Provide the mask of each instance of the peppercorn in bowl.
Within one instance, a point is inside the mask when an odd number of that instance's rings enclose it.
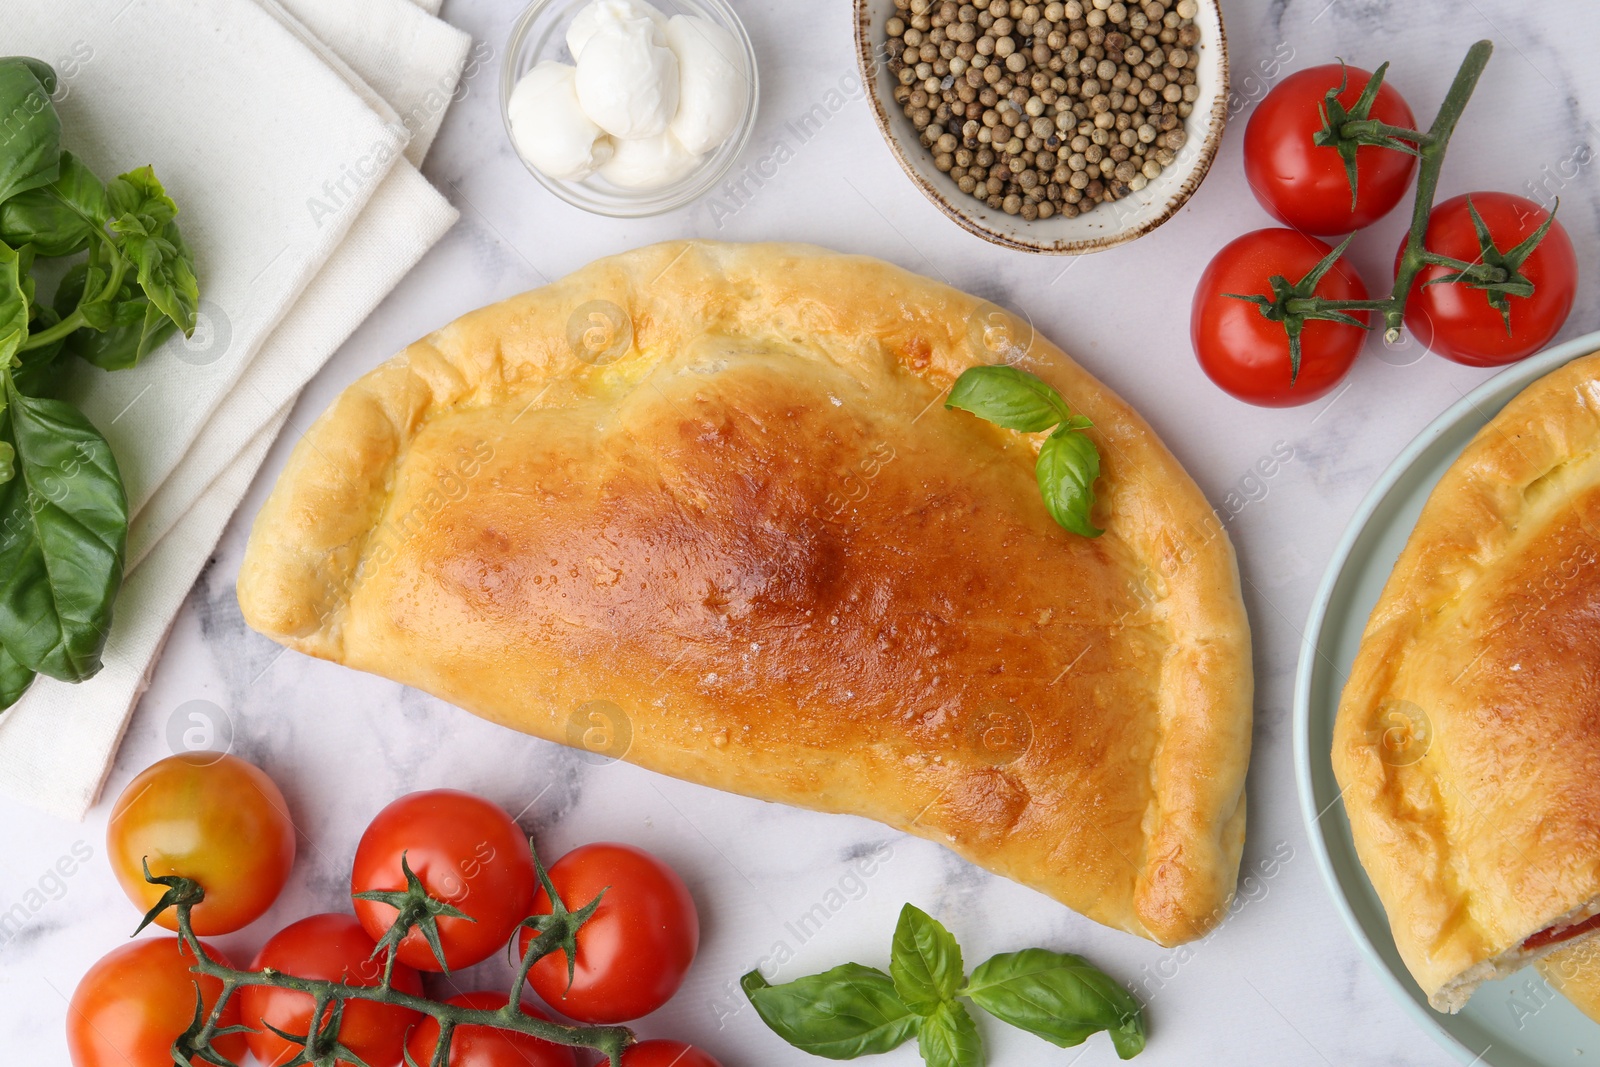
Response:
[[[964,228],[994,243],[1035,253],[1080,254],[1123,244],[1153,230],[1177,211],[1204,179],[1220,142],[1228,111],[1226,39],[1217,0],[856,0],[857,52],[875,117],[902,169],[932,202]]]

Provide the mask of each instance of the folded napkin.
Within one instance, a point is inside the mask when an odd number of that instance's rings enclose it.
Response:
[[[278,0],[291,15],[350,68],[353,73],[391,107],[411,137],[404,153],[410,162],[419,167],[439,127],[467,57],[470,38],[414,4],[315,0]],[[385,20],[380,32],[374,33],[374,18]]]
[[[0,716],[0,790],[54,814],[81,819],[95,800],[123,730],[171,622],[278,432],[299,389],[457,217],[455,211],[414,169],[437,129],[465,62],[471,39],[426,14],[429,3],[388,0],[74,0],[7,15],[7,51],[51,60],[88,56],[62,71],[59,99],[67,145],[104,178],[150,162],[180,207],[179,221],[196,260],[202,290],[201,325],[192,339],[174,338],[132,371],[80,373],[72,396],[113,445],[133,506],[128,572],[99,676],[75,687],[41,678],[19,704]]]

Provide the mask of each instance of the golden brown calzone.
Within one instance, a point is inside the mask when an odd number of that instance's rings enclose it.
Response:
[[[237,591],[249,624],[293,648],[408,683],[505,725],[556,741],[587,743],[591,722],[629,735],[626,759],[662,773],[768,800],[866,816],[944,844],[975,863],[1036,888],[1101,922],[1169,945],[1205,934],[1226,910],[1240,858],[1252,700],[1251,652],[1231,546],[1201,493],[1148,427],[1122,401],[1019,321],[970,296],[878,261],[795,245],[665,244],[600,261],[555,284],[464,316],[353,384],[305,436],[256,522]],[[1107,532],[1091,540],[1056,527],[1043,506],[1032,468],[1041,437],[1005,431],[940,402],[961,370],[1008,356],[1053,383],[1093,425],[1103,464],[1094,519]]]
[[[1368,623],[1338,710],[1332,757],[1359,856],[1387,911],[1396,945],[1436,1010],[1457,1012],[1480,982],[1510,972],[1595,928],[1586,924],[1600,909],[1600,537],[1600,355],[1568,364],[1528,387],[1480,431],[1435,487]]]

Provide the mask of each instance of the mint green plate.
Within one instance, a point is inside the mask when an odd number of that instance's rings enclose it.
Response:
[[[1301,806],[1316,857],[1336,904],[1360,949],[1404,1008],[1463,1063],[1510,1067],[1570,1067],[1600,1053],[1600,1028],[1552,990],[1532,967],[1479,989],[1463,1012],[1452,1016],[1434,1012],[1405,967],[1392,940],[1385,913],[1358,860],[1330,762],[1333,723],[1343,685],[1369,615],[1433,487],[1470,440],[1496,413],[1529,384],[1567,362],[1600,349],[1600,332],[1565,342],[1507,370],[1480,386],[1437,418],[1400,454],[1364,500],[1339,543],[1314,600],[1300,653],[1295,692],[1294,747]]]

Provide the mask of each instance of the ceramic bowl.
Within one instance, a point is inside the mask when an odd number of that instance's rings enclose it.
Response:
[[[1052,254],[1079,254],[1114,247],[1150,233],[1178,211],[1205,177],[1218,148],[1229,111],[1227,46],[1218,0],[1199,0],[1195,22],[1202,36],[1194,51],[1198,98],[1187,121],[1188,140],[1173,164],[1139,191],[1069,219],[1061,215],[1029,221],[1018,215],[1008,215],[961,191],[954,180],[936,168],[933,154],[921,144],[915,127],[891,95],[897,83],[886,62],[887,21],[895,11],[893,0],[855,0],[857,57],[877,124],[907,176],[933,204],[965,229],[996,244],[1023,251]]]

